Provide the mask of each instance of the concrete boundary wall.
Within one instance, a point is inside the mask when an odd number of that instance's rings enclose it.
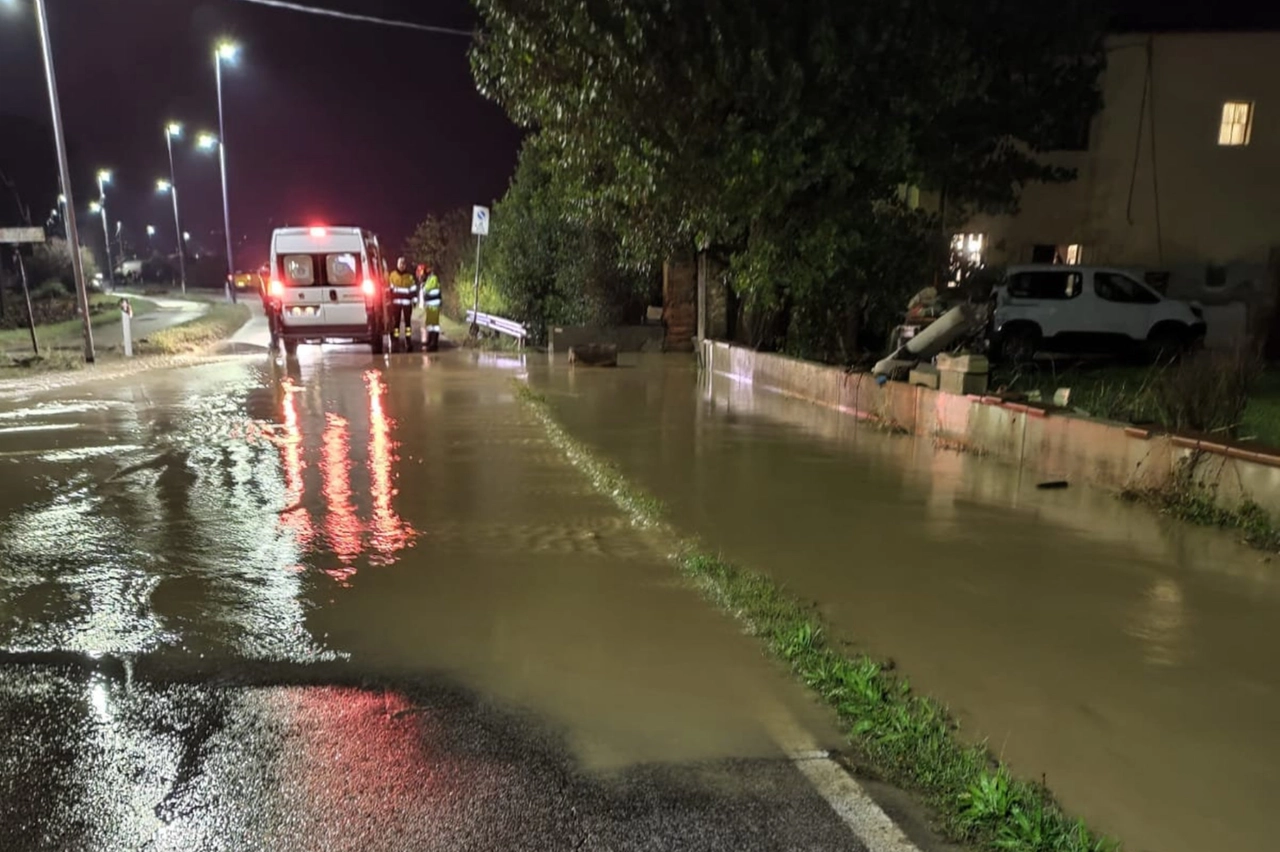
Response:
[[[1158,487],[1171,481],[1180,462],[1200,452],[1197,475],[1205,484],[1216,488],[1222,505],[1233,506],[1245,499],[1254,500],[1280,521],[1280,456],[1180,435],[1170,435],[1117,423],[1054,412],[989,396],[960,396],[894,381],[879,386],[871,375],[708,340],[704,345],[704,366],[712,372],[751,385],[753,389],[776,393],[837,410],[861,420],[869,420],[898,431],[932,439],[938,445],[1010,461],[1047,478],[1083,482],[1115,490],[1131,487]]]

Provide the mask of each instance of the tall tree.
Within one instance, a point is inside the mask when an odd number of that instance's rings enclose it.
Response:
[[[1064,115],[1089,115],[1097,106],[1096,79],[1102,63],[1099,29],[1086,0],[1065,0],[1043,15],[1018,0],[709,0],[699,3],[664,3],[649,0],[475,0],[487,28],[472,55],[479,90],[501,103],[517,122],[538,129],[571,215],[600,223],[620,236],[624,257],[658,257],[676,245],[715,245],[731,256],[734,286],[760,309],[783,311],[780,327],[794,333],[796,312],[828,330],[817,338],[846,340],[801,353],[849,358],[877,291],[896,290],[920,254],[936,258],[937,226],[897,200],[907,183],[945,191],[950,208],[1009,209],[1028,180],[1069,180],[1070,172],[1041,164],[1035,154],[1049,147]],[[894,272],[884,286],[868,275]]]
[[[507,192],[494,208],[488,271],[508,311],[532,328],[534,341],[545,340],[548,325],[564,324],[636,322],[646,303],[654,265],[629,267],[620,260],[621,246],[615,234],[596,223],[575,218],[569,208],[570,201],[550,170],[550,157],[536,135],[522,147],[517,172]]]

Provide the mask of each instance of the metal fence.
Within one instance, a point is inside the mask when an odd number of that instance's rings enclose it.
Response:
[[[469,309],[466,313],[468,327],[475,326],[488,329],[516,338],[523,344],[528,335],[525,326],[512,320],[483,313],[478,313]]]

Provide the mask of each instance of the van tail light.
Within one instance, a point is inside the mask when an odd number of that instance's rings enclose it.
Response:
[[[272,280],[269,285],[269,292],[270,296],[277,299],[282,298],[284,291],[283,283],[278,280]]]
[[[366,298],[373,298],[376,293],[376,287],[375,282],[371,279],[365,279],[362,283],[362,290]]]

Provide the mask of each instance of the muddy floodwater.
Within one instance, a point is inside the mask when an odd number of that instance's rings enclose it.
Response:
[[[512,378],[523,373],[523,361],[458,354],[377,363],[367,355],[305,347],[293,368],[242,358],[61,390],[56,398],[14,399],[0,412],[0,649],[18,659],[58,653],[184,661],[233,672],[244,661],[326,665],[346,661],[358,672],[441,672],[481,694],[544,718],[587,766],[608,768],[648,761],[773,755],[837,742],[830,717],[728,620],[677,581],[661,544],[639,531],[563,457],[513,394]]]
[[[835,627],[874,655],[891,658],[916,687],[950,704],[969,736],[985,740],[1025,778],[1045,779],[1068,808],[1136,850],[1261,852],[1277,848],[1280,754],[1280,564],[1218,532],[1192,528],[1094,489],[1037,490],[1035,477],[992,461],[936,450],[929,441],[889,436],[833,412],[765,393],[726,378],[703,381],[688,361],[669,357],[644,359],[611,371],[536,366],[530,375],[570,432],[619,464],[626,475],[666,503],[678,527],[739,563],[768,573],[820,605]]]

